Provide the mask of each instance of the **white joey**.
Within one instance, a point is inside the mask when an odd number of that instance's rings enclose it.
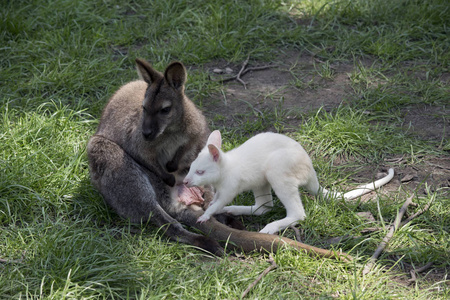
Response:
[[[285,135],[267,132],[256,135],[237,148],[227,152],[221,150],[222,141],[220,132],[216,130],[210,134],[206,145],[192,163],[189,172],[183,182],[189,187],[211,184],[216,190],[213,200],[203,215],[198,218],[198,222],[205,222],[214,214],[226,212],[235,215],[260,215],[272,209],[273,205],[271,190],[272,188],[286,209],[286,217],[268,224],[259,232],[272,234],[284,229],[297,222],[305,219],[306,215],[299,193],[299,187],[303,187],[310,193],[314,195],[321,194],[328,198],[337,197],[343,197],[348,200],[356,198],[377,188],[389,182],[394,176],[394,169],[389,169],[387,176],[374,182],[360,186],[356,189],[344,194],[330,191],[320,186],[310,157],[299,143]],[[239,193],[250,190],[254,192],[255,204],[251,206],[227,206]]]

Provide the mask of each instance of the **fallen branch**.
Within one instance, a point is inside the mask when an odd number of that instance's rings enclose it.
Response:
[[[397,215],[394,222],[390,227],[389,231],[383,239],[382,241],[364,268],[362,273],[365,275],[369,273],[377,259],[383,251],[393,236],[394,232],[399,228],[401,224],[401,220],[407,209],[407,208],[412,202],[414,195],[412,195],[412,196],[408,198],[402,206]]]
[[[407,218],[407,219],[402,222],[401,221],[400,227],[402,227],[408,223],[415,218],[419,216],[425,212],[429,209],[434,199],[434,197],[431,197],[430,201],[420,210],[415,213]]]
[[[275,261],[271,255],[269,257],[269,262],[272,264],[264,270],[258,277],[254,282],[252,282],[242,294],[241,297],[242,300],[256,284],[266,275],[272,270],[277,268],[278,267]]]
[[[416,281],[417,279],[416,273],[417,274],[423,272],[429,269],[433,264],[433,262],[430,262],[420,268],[416,269],[411,269],[410,271],[411,277],[412,278],[407,281],[411,282],[411,283]]]
[[[245,81],[242,80],[242,76],[251,71],[255,71],[262,70],[274,67],[276,65],[268,65],[256,67],[251,67],[247,68],[249,59],[249,55],[245,61],[244,61],[240,70],[237,75],[221,79],[216,80],[216,81],[224,83],[229,81],[236,80],[240,82],[244,87],[246,89],[247,89],[247,85]]]
[[[293,225],[291,225],[290,228],[294,230],[295,235],[296,239],[298,242],[302,242],[300,232],[298,228]]]
[[[379,227],[367,227],[369,228],[365,228],[361,230],[360,229],[360,233],[364,234],[369,233],[371,233],[383,230],[383,228]]]
[[[242,83],[245,89],[247,88],[246,85],[246,84],[241,78],[242,73],[247,66],[248,65],[249,57],[251,56],[248,56],[246,60],[244,62],[241,69],[240,70],[236,77],[237,80]]]

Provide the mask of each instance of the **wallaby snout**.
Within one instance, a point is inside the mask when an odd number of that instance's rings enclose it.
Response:
[[[147,112],[147,111],[144,107],[143,109],[142,122],[142,126],[141,128],[143,136],[146,141],[151,141],[153,140],[159,135],[160,131],[160,125],[157,119],[151,116],[151,114]]]
[[[155,131],[151,129],[143,129],[142,131],[143,137],[144,135],[145,140],[150,141],[152,141],[156,136]]]

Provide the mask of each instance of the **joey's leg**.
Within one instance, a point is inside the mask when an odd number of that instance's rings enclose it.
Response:
[[[252,206],[226,206],[223,210],[228,213],[235,215],[261,215],[269,211],[273,208],[273,201],[271,191],[271,187],[268,183],[266,186],[253,190],[254,195],[255,199],[255,204]]]
[[[285,207],[286,209],[286,217],[280,220],[268,224],[259,232],[272,234],[284,229],[291,225],[301,220],[304,220],[306,216],[305,212],[299,193],[297,185],[293,182],[287,182],[280,185],[274,185],[273,188],[276,194]]]

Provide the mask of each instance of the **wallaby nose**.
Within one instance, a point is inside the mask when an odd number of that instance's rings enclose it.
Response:
[[[151,139],[152,135],[153,135],[153,131],[151,130],[143,130],[142,133],[145,139]]]
[[[189,181],[189,180],[185,178],[183,181],[183,184],[189,187],[190,182]]]

